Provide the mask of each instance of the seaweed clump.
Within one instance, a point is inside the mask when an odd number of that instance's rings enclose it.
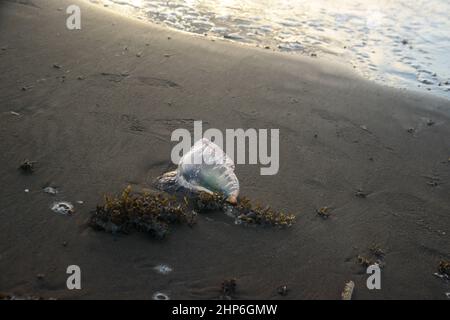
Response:
[[[442,260],[443,261],[440,261],[438,268],[439,273],[442,274],[449,276],[450,276],[450,261],[446,261]]]
[[[199,192],[193,200],[193,204],[196,209],[200,212],[215,211],[224,210],[226,203],[225,196],[221,194],[217,193],[212,193],[212,194],[205,192]]]
[[[242,197],[239,201],[236,207],[232,208],[238,221],[248,224],[265,225],[269,226],[286,227],[290,227],[294,223],[296,218],[293,214],[286,213],[273,210],[270,206],[262,207],[259,205],[253,205],[248,198]]]
[[[90,220],[90,225],[95,229],[115,233],[130,233],[133,229],[141,232],[145,232],[158,239],[162,239],[166,237],[169,232],[169,225],[185,223],[191,226],[195,223],[195,212],[187,210],[186,203],[179,203],[175,197],[170,198],[164,194],[146,192],[142,194],[133,194],[130,186],[127,186],[119,196],[115,197],[105,196],[104,204],[97,207]]]
[[[246,198],[241,198],[237,205],[233,206],[226,201],[226,197],[222,194],[201,192],[191,197],[186,197],[169,196],[164,193],[133,193],[129,185],[121,194],[115,197],[105,196],[104,204],[98,205],[90,219],[90,226],[97,230],[102,230],[115,234],[120,233],[127,234],[134,230],[145,232],[158,239],[164,239],[169,232],[169,225],[185,223],[191,226],[195,223],[197,212],[204,213],[210,211],[222,211],[235,218],[236,223],[240,223],[267,226],[288,227],[294,223],[295,219],[294,215],[276,211],[268,207],[255,206]]]
[[[320,217],[325,220],[329,218],[331,214],[329,210],[330,208],[326,206],[324,207],[322,207],[316,210],[316,212],[318,215]]]
[[[362,255],[358,255],[357,258],[357,263],[365,268],[366,268],[372,265],[377,264],[377,260],[372,259]]]

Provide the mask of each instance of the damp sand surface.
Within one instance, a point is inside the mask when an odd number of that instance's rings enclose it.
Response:
[[[346,283],[354,281],[353,299],[447,299],[448,283],[434,275],[441,260],[449,260],[450,212],[449,186],[450,180],[450,105],[448,100],[408,91],[380,86],[360,78],[341,64],[299,55],[291,55],[188,35],[127,18],[86,2],[26,0],[1,2],[0,7],[0,35],[0,134],[0,164],[2,189],[0,196],[0,291],[16,295],[64,299],[124,298],[152,299],[158,291],[173,299],[213,299],[222,295],[221,284],[228,279],[235,279],[234,299],[339,299]],[[235,225],[234,220],[219,211],[199,215],[196,226],[176,225],[168,238],[160,242],[140,233],[116,236],[88,228],[86,223],[105,193],[116,194],[129,184],[136,190],[150,188],[154,178],[170,170],[171,132],[178,128],[193,129],[193,120],[202,120],[205,128],[280,128],[280,170],[276,176],[260,176],[260,166],[239,164],[236,168],[242,194],[255,201],[297,215],[296,224],[283,230]],[[367,290],[365,269],[359,263],[373,260],[374,244],[383,250],[382,290]],[[82,31],[70,31],[65,28],[65,8],[72,3],[80,5],[82,12]],[[82,291],[66,290],[67,265],[79,265],[82,271]],[[61,215],[51,211],[51,204],[66,200],[75,206],[71,215]],[[32,173],[24,173],[17,169],[24,159],[34,162]],[[153,269],[162,264],[170,266],[172,272],[162,275]],[[43,192],[46,186],[57,186],[59,193],[54,195]]]

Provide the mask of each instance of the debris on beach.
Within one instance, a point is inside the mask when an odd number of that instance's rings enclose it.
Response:
[[[53,68],[57,69],[61,69],[62,67],[62,66],[56,63],[54,63],[53,66]]]
[[[366,268],[372,265],[377,264],[377,261],[375,260],[362,255],[358,255],[357,258],[357,263]]]
[[[448,275],[443,274],[436,272],[434,273],[433,274],[433,275],[441,279],[445,279],[446,280],[450,278]]]
[[[29,295],[29,296],[18,295],[14,294],[2,293],[0,291],[0,300],[57,300],[54,298],[49,298],[47,299],[42,297]]]
[[[320,217],[323,219],[328,219],[330,215],[329,209],[330,209],[329,207],[325,206],[326,207],[322,207],[316,210],[316,212],[319,216]]]
[[[157,272],[161,274],[166,275],[173,271],[173,270],[170,266],[162,264],[155,266],[154,269]]]
[[[343,291],[341,294],[342,300],[351,300],[353,295],[354,287],[355,289],[355,283],[352,281],[350,281],[346,283]]]
[[[360,189],[359,189],[355,192],[355,196],[361,198],[366,198],[368,194],[369,193],[367,193]]]
[[[28,90],[33,88],[35,86],[29,85],[28,86],[24,86],[20,89],[23,91],[28,91]]]
[[[14,111],[10,111],[10,114],[16,116],[20,116],[20,114]]]
[[[30,174],[34,172],[34,161],[31,161],[27,159],[22,162],[19,167],[20,170],[25,173]]]
[[[95,229],[115,233],[127,234],[134,230],[149,233],[153,238],[162,239],[168,235],[170,225],[184,223],[192,227],[196,222],[197,212],[204,213],[211,211],[223,211],[235,218],[239,222],[247,225],[251,224],[265,226],[290,227],[295,221],[295,215],[275,211],[268,206],[264,207],[254,205],[246,198],[241,198],[236,206],[229,205],[225,196],[215,193],[211,194],[204,192],[181,198],[174,195],[170,196],[166,194],[154,192],[147,192],[140,194],[132,194],[130,185],[119,196],[115,197],[105,197],[104,205],[98,205],[90,220],[90,225]]]
[[[169,296],[166,294],[161,292],[157,292],[153,295],[152,299],[155,300],[170,300]]]
[[[90,220],[90,224],[93,228],[114,233],[128,233],[133,229],[149,233],[153,237],[160,239],[164,238],[169,232],[169,225],[179,223],[186,223],[190,226],[194,225],[197,212],[216,211],[223,211],[230,216],[234,217],[237,224],[252,224],[285,227],[291,226],[295,220],[295,215],[275,211],[268,206],[262,207],[258,205],[254,206],[246,197],[242,197],[238,204],[239,182],[234,173],[234,163],[218,146],[206,139],[200,139],[181,159],[177,170],[168,172],[157,178],[155,183],[157,188],[166,193],[147,192],[140,194],[132,194],[130,185],[117,197],[105,197],[104,204],[97,207]],[[181,199],[179,190],[184,191],[184,197]],[[172,197],[166,196],[168,192],[172,193]]]
[[[381,247],[381,246],[375,243],[374,242],[366,251],[367,254],[358,254],[356,258],[356,263],[364,268],[368,268],[368,267],[373,265],[377,265],[381,268],[382,268],[386,265],[385,264],[384,260],[385,252]]]
[[[427,125],[429,126],[433,126],[435,123],[433,120],[429,119],[427,121]]]
[[[195,207],[199,212],[216,211],[224,210],[225,204],[225,198],[219,194],[218,193],[214,193],[212,194],[204,192],[200,192],[195,198],[194,196],[194,205]],[[187,201],[187,197],[186,200],[184,201]]]
[[[230,205],[226,200],[225,196],[216,193],[212,194],[201,192],[192,198],[195,208],[198,212],[203,213],[210,211],[224,211],[229,216],[235,218],[235,222],[238,224],[267,226],[278,227],[290,227],[295,221],[296,217],[292,214],[276,211],[269,206],[262,206],[259,204],[255,204],[249,199],[245,197],[241,197],[235,206]]]
[[[270,206],[263,207],[259,205],[253,205],[249,199],[242,197],[238,203],[235,207],[228,207],[229,212],[233,214],[239,222],[247,224],[252,224],[265,226],[284,227],[288,227],[292,226],[295,221],[296,217],[292,214],[277,211],[273,210]]]
[[[169,234],[169,225],[184,223],[192,226],[195,222],[195,215],[192,211],[188,210],[185,204],[180,202],[174,197],[169,197],[163,194],[146,192],[142,194],[133,194],[130,186],[124,189],[121,195],[114,197],[105,196],[104,204],[97,206],[96,210],[90,220],[90,225],[96,229],[114,233],[130,233],[132,229],[143,232],[145,232],[158,239],[163,239]]]
[[[74,213],[74,207],[70,202],[62,201],[60,202],[56,202],[51,206],[51,210],[57,213],[64,215],[70,215]]]
[[[447,276],[448,277],[450,277],[450,261],[447,261],[441,260],[438,267],[438,271],[439,273]]]
[[[233,279],[227,279],[222,282],[221,287],[221,294],[222,292],[221,298],[227,300],[231,300],[232,296],[236,293],[236,279],[232,278]]]
[[[49,194],[54,195],[58,194],[58,190],[56,188],[48,186],[49,187],[45,187],[43,190],[44,192]]]
[[[195,208],[198,212],[213,211],[222,211],[235,218],[235,222],[238,223],[277,226],[283,227],[292,225],[295,220],[295,215],[275,211],[268,206],[253,205],[248,198],[241,197],[238,203],[239,188],[239,182],[234,172],[235,165],[229,156],[218,146],[205,138],[196,142],[192,148],[181,158],[177,170],[168,172],[157,178],[156,183],[156,187],[161,190],[174,193],[182,190],[188,197],[183,198],[187,205],[192,200]]]
[[[385,253],[383,249],[377,244],[373,244],[369,249],[370,252],[375,256],[379,258],[380,258],[384,257]]]
[[[277,288],[277,293],[282,296],[286,296],[288,293],[288,289],[286,285],[283,285]]]
[[[415,132],[415,128],[411,127],[407,129],[407,132],[411,134]]]
[[[426,183],[428,183],[426,184],[432,187],[436,187],[440,185],[441,184],[441,180],[440,177],[432,175],[424,175],[422,176],[428,180]]]

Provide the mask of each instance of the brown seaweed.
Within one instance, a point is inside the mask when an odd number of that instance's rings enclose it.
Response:
[[[105,196],[103,204],[97,207],[90,219],[90,224],[94,229],[106,231],[115,234],[119,233],[127,234],[134,230],[145,232],[158,239],[165,238],[169,232],[170,225],[185,223],[191,226],[195,224],[197,212],[204,213],[212,211],[221,211],[229,213],[238,221],[245,224],[261,225],[266,226],[289,227],[294,223],[295,219],[294,215],[273,210],[269,206],[263,207],[253,204],[246,198],[241,198],[237,206],[232,206],[226,202],[226,198],[222,195],[217,193],[211,194],[203,192],[188,197],[170,196],[165,193],[148,192],[140,193],[133,193],[129,185],[119,196]]]
[[[259,205],[254,205],[248,198],[242,197],[236,206],[232,208],[232,210],[239,221],[248,224],[264,225],[269,226],[286,227],[290,227],[295,221],[296,217],[292,214],[274,210],[269,206],[263,207]]]
[[[441,260],[438,267],[438,272],[445,275],[450,276],[450,261],[447,261]]]
[[[156,238],[161,239],[167,236],[169,232],[169,225],[185,223],[192,226],[195,222],[195,213],[186,209],[186,205],[181,203],[174,197],[169,197],[163,194],[146,192],[142,194],[133,194],[130,186],[124,189],[120,196],[115,197],[105,196],[104,204],[97,207],[89,222],[93,228],[114,233],[129,233],[133,229],[138,231],[145,232]]]

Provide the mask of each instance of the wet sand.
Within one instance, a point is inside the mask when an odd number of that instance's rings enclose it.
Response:
[[[354,299],[443,299],[450,288],[446,282],[433,276],[441,259],[450,259],[450,101],[380,86],[357,77],[344,67],[315,58],[297,57],[174,32],[124,17],[81,1],[56,1],[24,0],[1,2],[0,7],[0,53],[0,161],[2,189],[0,193],[0,292],[70,299],[121,298],[151,299],[157,291],[166,293],[173,299],[214,299],[220,295],[220,284],[224,279],[237,278],[236,299],[338,299],[347,281],[355,281]],[[170,168],[171,132],[177,128],[192,129],[193,120],[202,120],[206,128],[280,128],[280,172],[274,176],[259,176],[259,166],[241,165],[235,169],[241,185],[241,194],[278,209],[294,212],[298,220],[293,227],[283,230],[237,226],[223,213],[202,214],[194,227],[178,226],[165,241],[157,241],[138,233],[117,237],[90,229],[85,223],[105,193],[116,193],[129,184],[135,189],[149,188],[154,178]],[[369,248],[376,243],[383,249],[382,289],[369,291],[365,286],[367,275],[357,261],[357,255],[369,256]],[[82,12],[82,31],[70,31],[65,28],[65,8],[72,3],[80,4]],[[82,291],[66,290],[66,268],[74,263],[82,269]],[[73,216],[58,215],[49,209],[55,200],[71,201],[76,207]],[[17,168],[25,158],[36,162],[36,171],[30,175],[21,174]],[[322,206],[331,207],[331,215],[326,221],[315,213]],[[167,264],[174,270],[165,276],[152,269],[160,264]],[[57,187],[60,193],[52,197],[41,190],[48,185]],[[277,295],[279,285],[288,285],[287,297]],[[365,198],[354,196],[359,189],[368,194]]]

